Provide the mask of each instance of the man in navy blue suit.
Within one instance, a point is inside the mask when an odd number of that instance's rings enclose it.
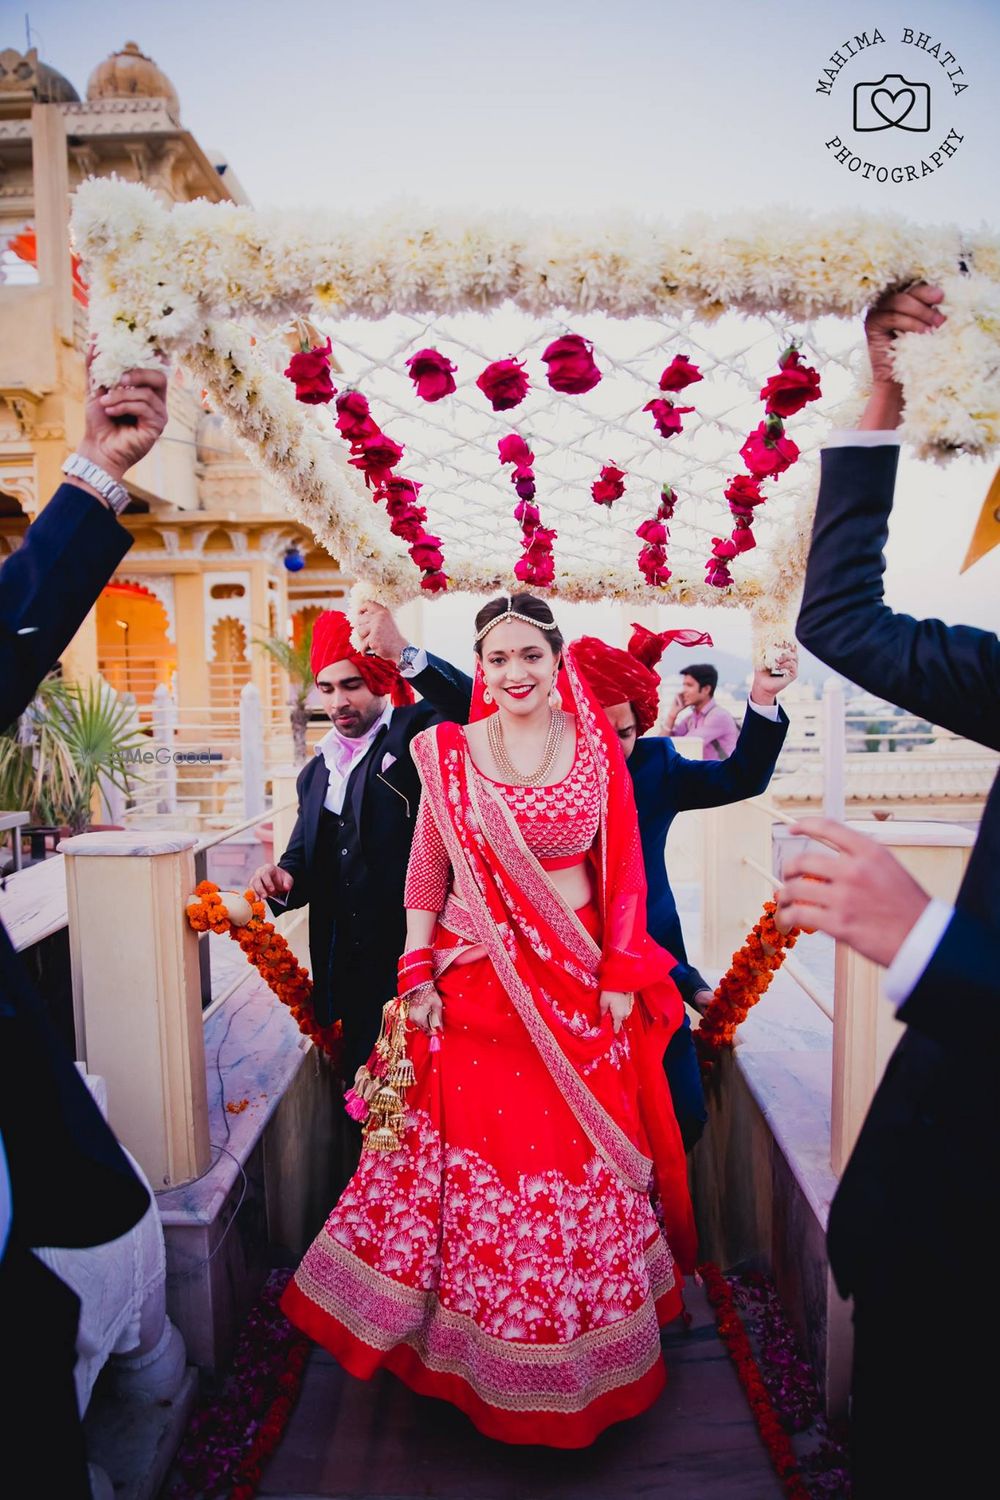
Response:
[[[828,819],[803,819],[796,830],[833,847],[833,854],[808,849],[787,863],[779,907],[785,920],[829,933],[885,968],[884,991],[906,1029],[887,1067],[831,1205],[827,1249],[840,1292],[853,1297],[855,1341],[851,1413],[854,1498],[981,1494],[993,1423],[991,1364],[998,1322],[993,1250],[1000,1171],[995,1050],[1000,1002],[1000,781],[995,779],[955,906],[931,899],[889,853],[855,831]],[[892,506],[903,398],[892,367],[892,342],[901,333],[932,334],[944,321],[941,290],[920,284],[884,297],[867,316],[866,331],[873,376],[872,394],[856,432],[838,434],[822,454],[822,478],[797,633],[805,647],[860,686],[976,742],[1000,751],[1000,639],[988,631],[895,613],[883,601],[884,548]]]
[[[755,674],[742,730],[732,756],[720,762],[699,762],[682,757],[668,738],[646,734],[655,722],[660,682],[654,667],[666,643],[677,636],[690,638],[695,632],[664,632],[661,637],[637,625],[627,652],[586,637],[570,645],[576,665],[586,678],[616,728],[632,776],[647,882],[647,930],[678,961],[672,975],[684,999],[700,1010],[712,996],[711,987],[688,961],[679,916],[665,866],[665,841],[674,818],[680,811],[725,805],[760,793],[768,786],[789,721],[776,702],[777,693],[794,679],[797,668],[793,647],[776,665],[780,676],[761,668]],[[469,714],[472,680],[452,665],[406,642],[385,607],[369,602],[359,612],[358,635],[368,649],[399,662],[400,670],[443,717],[465,723]],[[688,1015],[670,1042],[664,1061],[685,1148],[690,1150],[702,1133],[708,1115]]]
[[[149,1199],[69,1057],[46,1023],[41,1002],[0,923],[0,1318],[4,1355],[4,1395],[0,1405],[0,1467],[7,1478],[19,1472],[31,1492],[71,1500],[88,1500],[91,1492],[73,1374],[79,1309],[78,1297],[31,1253],[35,1246],[93,1246],[116,1238],[134,1226],[150,1207]],[[111,391],[91,389],[86,408],[84,439],[64,467],[68,477],[28,529],[19,549],[0,567],[0,726],[12,725],[77,630],[133,540],[116,519],[130,499],[121,476],[150,450],[166,424],[166,377],[159,371],[132,371]]]

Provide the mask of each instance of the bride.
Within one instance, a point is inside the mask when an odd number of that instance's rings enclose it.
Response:
[[[408,1053],[416,1074],[397,1150],[369,1151],[287,1288],[282,1305],[288,1317],[363,1379],[384,1365],[419,1392],[453,1401],[486,1435],[508,1442],[585,1447],[609,1424],[636,1415],[654,1402],[666,1381],[658,1327],[682,1313],[681,1272],[694,1261],[695,1237],[681,1143],[662,1070],[662,1054],[683,1013],[668,955],[646,935],[643,867],[630,782],[615,732],[563,652],[563,641],[546,602],[528,593],[493,600],[476,616],[476,684],[469,728],[444,723],[417,736],[412,746],[423,786],[407,880],[407,947],[399,963],[399,990],[409,1008]]]

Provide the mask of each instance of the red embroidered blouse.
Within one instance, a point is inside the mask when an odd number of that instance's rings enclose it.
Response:
[[[496,782],[474,769],[476,777],[498,791],[510,809],[528,849],[544,864],[552,860],[554,868],[583,858],[596,839],[600,818],[600,791],[592,754],[583,734],[577,734],[574,763],[563,780],[551,786],[514,786]],[[404,904],[408,909],[441,912],[451,885],[450,861],[427,800],[422,799],[418,812],[406,880]]]

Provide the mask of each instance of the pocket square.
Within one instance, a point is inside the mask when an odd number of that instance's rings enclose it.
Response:
[[[387,771],[396,761],[398,758],[391,753],[387,752],[383,757],[381,764],[381,773]]]

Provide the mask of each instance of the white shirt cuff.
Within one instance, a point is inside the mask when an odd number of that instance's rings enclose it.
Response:
[[[901,440],[898,430],[860,429],[832,429],[826,436],[822,445],[825,448],[844,447],[900,446]]]
[[[747,702],[749,707],[757,713],[766,718],[775,722],[778,722],[778,704],[764,705],[755,703],[749,696]]]
[[[416,653],[409,665],[400,668],[400,675],[404,678],[411,678],[426,670],[428,663],[427,651],[422,647],[417,649]]]
[[[932,899],[905,938],[883,977],[883,987],[886,998],[898,1007],[908,998],[923,974],[954,914],[954,908],[937,899]]]

